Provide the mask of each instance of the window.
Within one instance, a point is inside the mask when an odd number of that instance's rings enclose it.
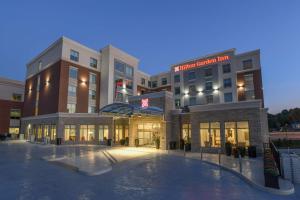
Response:
[[[232,93],[224,93],[224,101],[227,102],[232,102],[233,98],[232,97]]]
[[[175,99],[175,106],[176,108],[180,108],[181,107],[181,103],[180,99]]]
[[[88,113],[96,113],[96,106],[89,106],[88,109]]]
[[[188,80],[192,80],[196,79],[196,75],[194,71],[192,71],[188,73]]]
[[[94,141],[95,139],[95,125],[88,125],[88,136],[87,140],[90,141]]]
[[[15,101],[22,101],[22,94],[18,94],[14,93],[12,95],[12,100]]]
[[[18,135],[19,133],[19,128],[17,127],[9,127],[9,134]]]
[[[130,77],[134,76],[133,75],[133,68],[130,66],[126,65],[126,75]]]
[[[108,125],[99,125],[99,141],[103,141],[108,139],[108,134],[109,132]]]
[[[165,77],[161,79],[161,85],[167,85],[167,77],[166,79]]]
[[[74,141],[72,142],[76,141],[76,126],[74,125],[65,125],[64,128],[64,137],[65,141]]]
[[[68,88],[68,96],[75,97],[76,97],[76,93],[77,87],[72,85],[69,85]]]
[[[223,80],[223,84],[224,88],[231,88],[232,86],[231,78],[227,78]]]
[[[255,95],[254,90],[248,90],[250,91],[245,91],[245,99],[247,100],[251,100],[255,99]]]
[[[133,81],[129,80],[126,80],[126,88],[129,89],[133,89]]]
[[[236,144],[236,129],[235,122],[225,122],[225,141],[230,143],[234,145]]]
[[[212,146],[210,144],[209,123],[200,123],[200,141],[201,147],[208,147]]]
[[[51,125],[50,128],[50,140],[52,140],[52,141],[56,139],[56,125]]]
[[[89,99],[92,100],[96,100],[96,91],[92,89],[90,89],[89,92]]]
[[[246,100],[250,100],[255,99],[254,85],[253,80],[253,74],[246,74],[247,75],[244,75],[245,84],[244,82],[245,91],[245,98]]]
[[[231,71],[231,65],[229,64],[226,64],[222,65],[224,75],[226,73],[230,73]]]
[[[213,103],[213,95],[207,95],[206,98],[206,103],[209,104]]]
[[[70,60],[72,60],[78,62],[79,60],[79,52],[75,51],[76,50],[71,50],[70,53]]]
[[[175,95],[180,95],[181,93],[180,87],[175,87],[174,90]]]
[[[151,88],[151,81],[148,81],[148,87]]]
[[[189,123],[185,123],[187,124],[182,124],[182,139],[187,143],[189,143],[191,139],[191,124]]]
[[[249,136],[249,126],[248,121],[240,121],[238,122],[225,122],[225,136],[226,142],[230,142],[231,144],[239,146],[243,146],[245,147],[250,145]]]
[[[141,78],[141,84],[144,85],[145,85],[145,81],[146,83],[145,78]]]
[[[69,77],[73,79],[77,79],[77,75],[78,71],[77,68],[71,67],[69,69]]]
[[[192,94],[196,93],[196,89],[195,85],[189,85],[189,93]]]
[[[90,67],[97,68],[97,59],[90,57]]]
[[[21,115],[21,110],[19,109],[11,109],[10,112],[10,119],[20,119]]]
[[[180,82],[180,75],[178,74],[176,75],[174,75],[174,82],[176,83]]]
[[[244,60],[243,63],[243,68],[244,70],[249,69],[251,69],[253,66],[252,59],[247,59],[249,60]]]
[[[211,76],[212,76],[212,68],[207,68],[205,69],[204,70],[204,74],[206,77]]]
[[[67,109],[68,113],[75,113],[76,111],[76,104],[67,104]]]
[[[116,60],[115,61],[115,70],[119,71],[120,72],[124,73],[125,69],[124,71],[125,67],[125,64],[120,62]]]
[[[220,123],[218,122],[210,122],[210,139],[211,147],[221,147],[221,143],[220,130]]]
[[[87,141],[88,137],[88,125],[80,125],[80,141]]]
[[[152,88],[156,88],[157,86],[157,81],[152,81],[152,82],[151,86],[152,84]]]
[[[196,97],[190,97],[189,100],[189,105],[196,105]]]
[[[211,81],[209,81],[205,83],[205,90],[212,90],[213,89],[213,85]]]
[[[92,84],[96,84],[96,74],[90,73],[89,78],[89,83]]]
[[[38,66],[38,70],[41,71],[42,69],[42,61],[39,61]]]

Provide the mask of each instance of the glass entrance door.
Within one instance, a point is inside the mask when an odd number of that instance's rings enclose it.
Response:
[[[139,142],[139,145],[144,146],[155,146],[155,141],[160,135],[160,124],[158,123],[140,123],[142,124],[138,124],[138,134],[137,134]]]

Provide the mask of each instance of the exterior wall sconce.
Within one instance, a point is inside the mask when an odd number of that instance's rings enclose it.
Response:
[[[216,93],[220,92],[219,91],[219,88],[214,88],[213,92]]]
[[[48,86],[49,86],[50,82],[49,80],[50,79],[46,80],[45,85]]]
[[[237,86],[239,90],[243,90],[244,89],[244,85],[240,84]]]
[[[85,80],[81,80],[80,83],[82,85],[87,85],[87,81]]]

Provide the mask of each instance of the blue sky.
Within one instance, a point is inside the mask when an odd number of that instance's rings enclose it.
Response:
[[[12,0],[1,0],[0,5],[0,76],[23,80],[25,76],[25,66],[27,62],[59,37],[64,35],[97,50],[109,44],[115,45],[140,59],[140,68],[144,71],[151,74],[169,70],[169,65],[191,58],[231,48],[236,48],[238,52],[242,52],[260,48],[263,73],[263,81],[266,107],[272,112],[277,112],[284,108],[300,107],[300,61],[300,0],[251,0],[246,1],[234,0],[181,0],[117,0],[99,1],[95,0],[74,1],[53,0],[49,1],[35,0],[18,1]]]

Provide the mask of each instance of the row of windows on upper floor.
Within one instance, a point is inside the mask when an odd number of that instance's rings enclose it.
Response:
[[[150,88],[154,88],[158,87],[158,81],[148,81],[148,87]],[[162,77],[160,80],[161,86],[164,86],[168,84],[168,81],[166,77]],[[146,81],[145,78],[141,78],[141,85],[145,86],[146,85]]]
[[[71,49],[70,52],[70,60],[77,62],[79,62],[79,52]],[[96,69],[97,68],[98,60],[92,57],[90,57],[90,61],[89,66]]]
[[[77,80],[78,78],[78,69],[75,67],[70,67],[69,70],[69,78]],[[92,84],[96,84],[97,79],[96,76],[97,78],[96,74],[92,73],[89,73],[89,83]]]

